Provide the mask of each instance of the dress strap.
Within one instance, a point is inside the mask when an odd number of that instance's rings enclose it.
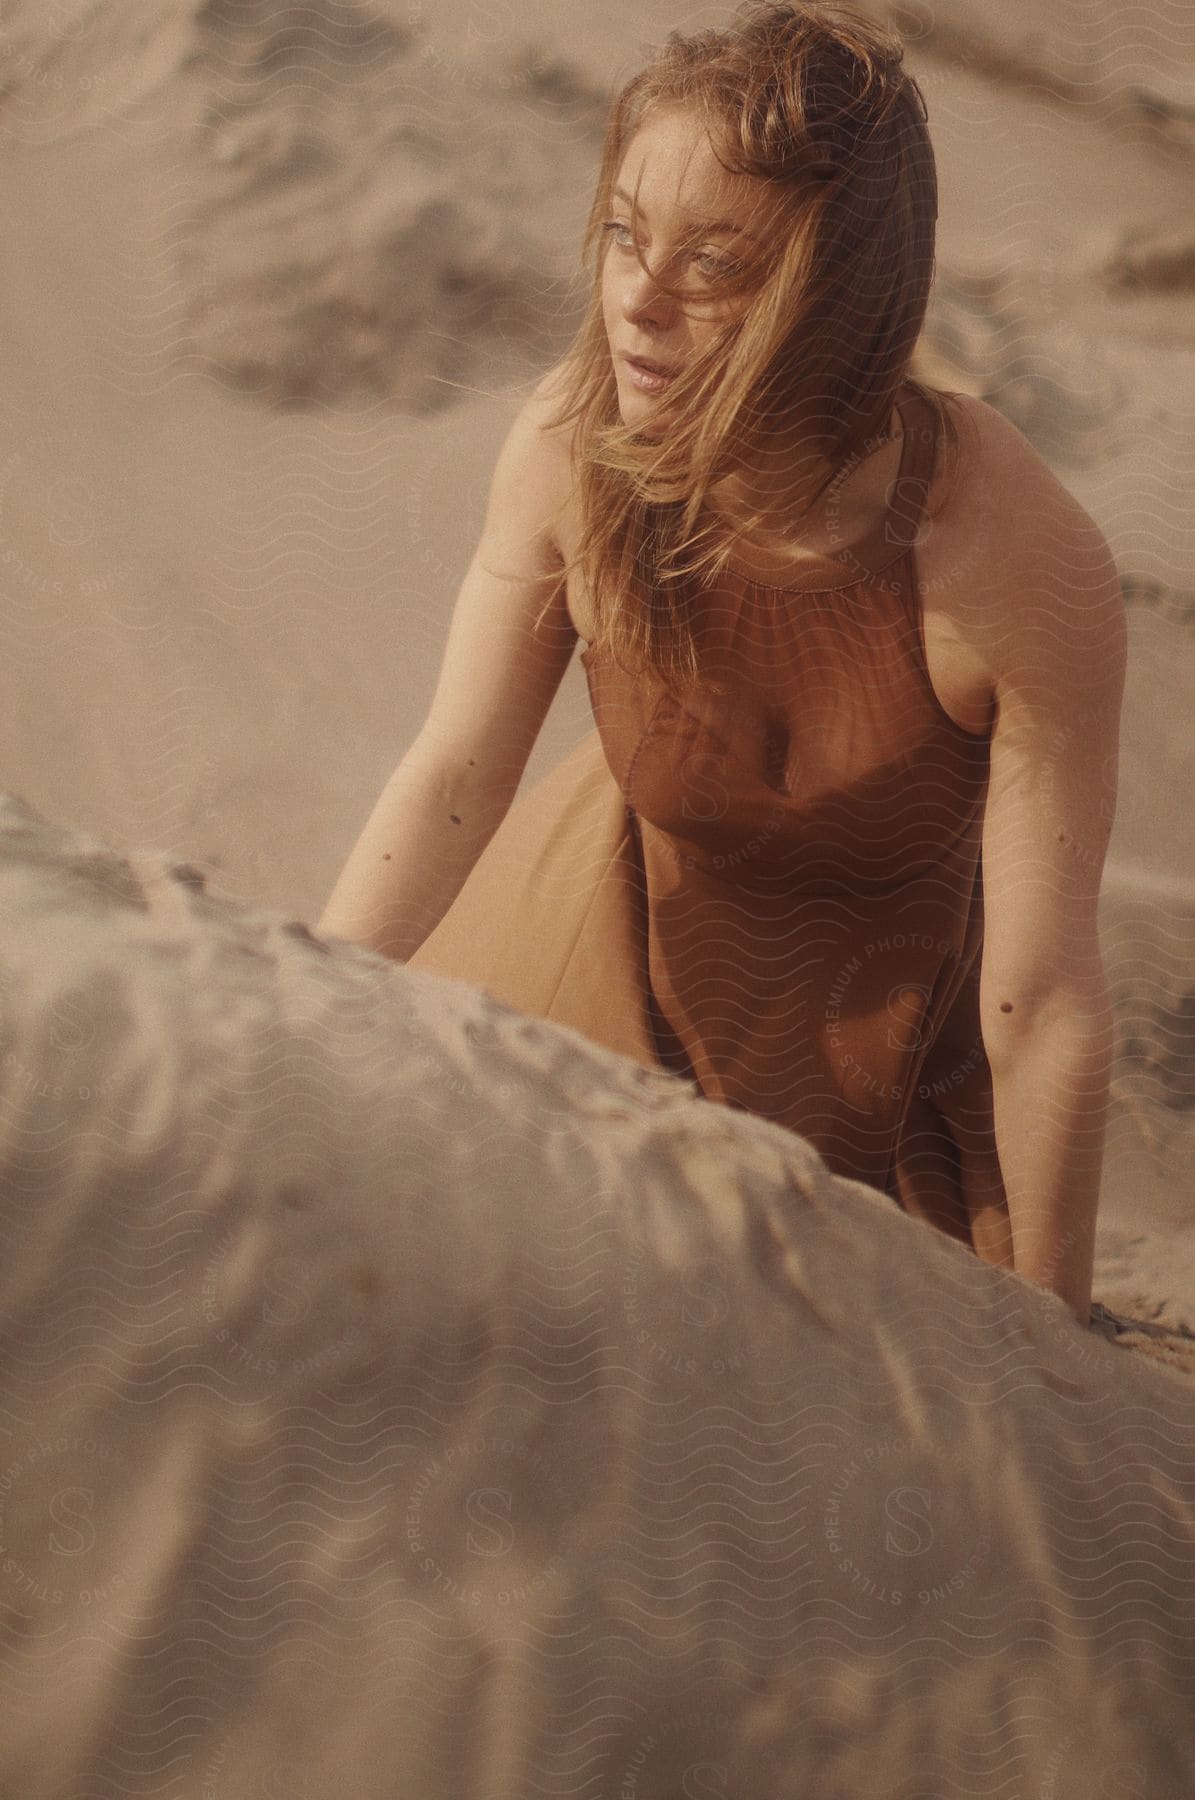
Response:
[[[902,440],[899,468],[890,486],[885,512],[867,532],[824,558],[844,570],[839,579],[814,585],[802,583],[781,587],[747,578],[747,586],[773,593],[823,593],[869,581],[907,553],[918,537],[936,464],[937,422],[935,407],[916,392],[905,387],[896,403],[901,422]]]
[[[934,406],[912,389],[904,389],[897,403],[902,429],[902,447],[898,471],[889,488],[886,512],[872,529],[850,547],[849,555],[865,572],[878,573],[907,553],[919,537],[937,458],[937,420]]]
[[[897,547],[897,554],[915,544],[920,531],[937,462],[939,427],[935,408],[919,394],[909,390],[898,404],[905,436],[899,472],[890,490],[888,510],[883,523],[883,534],[888,545]]]

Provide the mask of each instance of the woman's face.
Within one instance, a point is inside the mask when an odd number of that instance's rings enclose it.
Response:
[[[721,296],[718,275],[750,248],[750,239],[766,242],[768,219],[764,184],[754,178],[730,174],[719,164],[700,120],[690,110],[672,105],[649,114],[631,139],[615,180],[601,274],[604,322],[616,376],[621,418],[626,425],[650,431],[665,413],[669,383],[638,372],[632,359],[639,357],[673,371],[685,366],[750,303],[747,295]],[[631,229],[631,201],[638,182],[639,262]],[[655,277],[662,276],[683,291],[683,300],[674,300],[658,291]]]

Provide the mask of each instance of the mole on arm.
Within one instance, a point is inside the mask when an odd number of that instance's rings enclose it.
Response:
[[[1013,1011],[1013,1006],[1011,1002],[1002,1002],[1000,1005],[1000,1011],[1007,1013]]]

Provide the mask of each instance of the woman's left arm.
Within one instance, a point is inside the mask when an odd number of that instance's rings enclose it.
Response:
[[[980,986],[980,1023],[992,1075],[996,1144],[1009,1207],[1015,1270],[1063,1297],[1083,1326],[1089,1323],[1096,1221],[1113,1057],[1113,1020],[1098,941],[1097,897],[1116,804],[1119,727],[1124,688],[1127,634],[1120,581],[1111,552],[1097,526],[1022,440],[1008,450],[1006,469],[1017,504],[1007,512],[1008,559],[1000,580],[1001,608],[988,642],[996,705],[982,845],[985,929]]]

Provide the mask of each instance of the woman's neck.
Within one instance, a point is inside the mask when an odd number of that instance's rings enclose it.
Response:
[[[731,566],[739,573],[762,582],[783,583],[785,575],[832,556],[838,548],[862,535],[888,506],[888,491],[898,467],[901,424],[898,411],[894,408],[885,437],[873,440],[862,461],[842,464],[808,515],[803,517],[792,485],[783,493],[768,493],[738,477],[731,477],[709,490],[705,501],[710,510],[737,535]],[[815,481],[831,476],[830,466],[821,460],[805,470],[805,479]],[[749,531],[745,522],[758,510],[765,516]]]

